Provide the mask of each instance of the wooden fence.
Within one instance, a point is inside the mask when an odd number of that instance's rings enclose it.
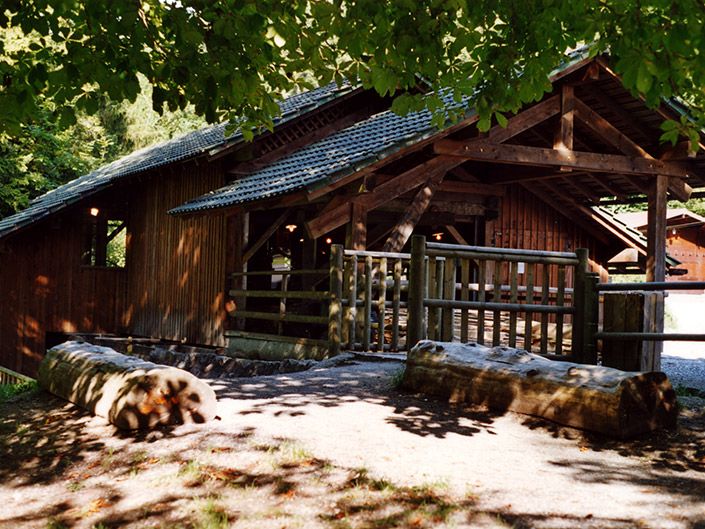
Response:
[[[330,356],[344,350],[400,351],[424,338],[447,341],[475,341],[483,344],[519,346],[545,354],[554,353],[560,358],[596,363],[594,334],[597,330],[596,274],[587,273],[587,250],[579,250],[575,253],[504,249],[429,243],[421,236],[413,236],[411,254],[345,250],[341,245],[331,245],[329,270],[313,270],[246,272],[233,275],[240,282],[263,276],[283,275],[282,284],[278,290],[241,286],[230,291],[238,306],[234,314],[240,324],[240,336],[252,335],[252,321],[271,322],[264,335],[260,324],[258,337],[285,337],[312,340],[320,347],[324,345]],[[292,280],[296,276],[313,278],[292,289]],[[291,300],[305,300],[305,312],[298,311],[302,304],[292,304]]]
[[[0,385],[11,385],[18,384],[24,382],[31,382],[33,379],[4,367],[0,366]]]
[[[592,309],[594,298],[592,285],[597,282],[597,276],[587,272],[588,251],[579,249],[576,253],[534,251],[427,243],[422,235],[412,238],[409,292],[409,342],[426,337],[444,341],[473,341],[483,344],[516,346],[520,337],[524,348],[531,350],[534,341],[539,342],[538,353],[549,354],[549,340],[555,344],[552,351],[561,357],[588,361],[595,358],[593,338],[597,321],[597,311]],[[564,346],[567,323],[572,335],[570,356]],[[476,319],[472,331],[468,323],[471,310]],[[550,286],[551,276],[557,279],[555,289]],[[503,322],[503,314],[508,315],[508,321]],[[569,277],[574,285],[568,286]]]

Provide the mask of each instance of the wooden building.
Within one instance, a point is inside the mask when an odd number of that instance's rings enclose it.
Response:
[[[686,273],[671,276],[669,280],[680,281],[705,281],[705,218],[685,208],[669,208],[667,212],[666,229],[666,242],[668,254],[680,262],[679,268]],[[628,226],[645,234],[648,229],[647,212],[640,212],[617,213],[616,218]]]
[[[0,364],[33,375],[47,345],[72,332],[107,332],[218,347],[226,346],[226,330],[233,324],[228,315],[243,309],[229,293],[233,285],[239,289],[272,289],[272,267],[278,260],[295,269],[319,269],[327,264],[329,244],[340,243],[349,248],[401,252],[413,232],[444,241],[490,246],[562,251],[589,248],[592,268],[606,278],[608,260],[627,245],[644,256],[650,279],[661,279],[668,270],[665,255],[665,206],[668,196],[685,200],[693,187],[704,186],[705,154],[689,157],[687,144],[670,147],[659,143],[661,121],[680,112],[669,104],[655,111],[624,89],[604,57],[591,58],[576,52],[552,76],[553,90],[511,118],[507,126],[478,133],[475,113],[468,108],[464,118],[440,130],[431,127],[428,112],[398,116],[389,111],[390,101],[360,87],[331,85],[286,99],[274,130],[247,143],[238,135],[226,137],[224,126],[213,126],[129,155],[35,200],[27,209],[0,222]],[[632,200],[637,195],[650,202],[650,218],[647,244],[593,208],[603,199]],[[243,270],[270,271],[244,284]],[[318,279],[302,277],[295,280],[314,288]]]

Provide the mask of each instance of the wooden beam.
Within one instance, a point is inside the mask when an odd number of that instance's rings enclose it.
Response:
[[[250,259],[272,235],[283,223],[289,215],[290,210],[285,210],[263,233],[244,253],[242,259],[243,263],[247,263]]]
[[[460,233],[454,225],[445,225],[445,228],[450,234],[453,238],[458,244],[467,246],[470,244],[466,240]]]
[[[352,203],[349,203],[350,213],[351,220],[349,224],[350,228],[350,241],[348,246],[354,250],[361,251],[366,249],[367,243],[367,211],[362,204],[353,201]]]
[[[646,282],[660,282],[665,280],[667,213],[667,191],[668,179],[660,174],[652,184],[648,197],[647,255],[646,264]]]
[[[438,187],[438,191],[441,192],[488,196],[505,196],[505,187],[496,185],[479,183],[443,180]]]
[[[576,116],[599,136],[615,148],[628,155],[653,160],[654,158],[644,149],[624,134],[596,112],[588,107],[585,103],[576,98],[575,103]],[[693,189],[686,183],[681,180],[672,179],[669,183],[669,189],[674,196],[680,200],[687,201]],[[640,191],[646,191],[640,187]]]
[[[393,229],[383,247],[383,252],[400,252],[410,237],[416,224],[428,207],[436,190],[446,174],[440,173],[435,175],[431,178],[421,187],[408,207]]]
[[[436,174],[445,172],[463,162],[460,158],[441,156],[437,156],[377,186],[374,191],[357,196],[351,200],[361,204],[370,212],[391,200],[419,186]],[[347,204],[343,204],[307,222],[306,228],[312,238],[316,238],[350,221],[351,210]]]
[[[609,173],[643,175],[650,175],[655,176],[661,174],[668,176],[687,177],[689,171],[685,167],[673,163],[654,160],[616,155],[564,150],[566,151],[545,148],[485,143],[472,143],[450,140],[440,140],[434,145],[434,149],[437,154],[450,156],[456,156],[460,158],[481,161],[534,166],[563,166],[582,170]]]
[[[475,141],[488,141],[496,143],[502,143],[558,114],[561,109],[561,97],[557,95],[545,100],[527,109],[522,111],[508,120],[506,128],[499,125],[492,127],[488,133]]]
[[[561,87],[560,104],[560,117],[558,129],[555,136],[553,144],[554,149],[565,149],[571,151],[573,150],[574,108],[575,97],[574,96],[574,87],[569,85],[564,85]]]

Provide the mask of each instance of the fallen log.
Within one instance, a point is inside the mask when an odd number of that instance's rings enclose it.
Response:
[[[106,419],[119,428],[124,429],[152,428],[158,425],[207,422],[215,417],[216,399],[214,391],[208,384],[189,373],[177,368],[159,365],[133,357],[118,353],[112,349],[81,342],[66,342],[49,350],[39,367],[38,384],[48,391]]]
[[[409,352],[402,386],[408,389],[447,398],[454,403],[471,403],[502,411],[511,411],[541,417],[557,423],[621,438],[631,437],[663,427],[675,428],[677,419],[676,395],[666,375],[660,372],[626,372],[611,368],[549,360],[523,350],[504,347],[491,348],[476,344],[440,343],[426,340],[420,342]]]

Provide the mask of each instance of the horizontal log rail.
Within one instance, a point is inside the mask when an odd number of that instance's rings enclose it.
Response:
[[[575,314],[575,308],[571,306],[560,306],[552,305],[485,302],[454,300],[426,298],[424,301],[425,306],[431,308],[460,309],[484,309],[494,311],[515,313],[522,312],[531,312],[553,314]]]
[[[705,334],[699,333],[673,333],[641,332],[618,332],[599,332],[594,335],[598,339],[625,341],[639,340],[648,341],[705,341]]]
[[[330,298],[330,293],[327,291],[312,291],[314,290],[299,291],[285,290],[287,291],[277,290],[238,290],[234,289],[229,292],[231,296],[235,296],[251,298],[274,298],[278,299],[282,298],[293,299],[307,299],[326,300]]]
[[[236,314],[237,317],[257,319],[293,323],[328,324],[328,316],[323,316],[302,315],[294,314],[285,314],[264,312],[244,310],[239,310]]]
[[[12,385],[21,383],[26,382],[30,382],[34,380],[32,378],[14,371],[8,368],[0,366],[0,385]]]
[[[273,270],[240,272],[233,272],[229,274],[229,277],[267,276],[272,275],[292,276],[299,275],[329,275],[329,269],[303,270],[277,270],[271,269]]]
[[[679,281],[675,282],[660,282],[638,283],[634,282],[626,283],[598,283],[597,287],[599,291],[604,292],[608,291],[612,292],[617,291],[657,291],[680,290],[701,290],[705,289],[705,282],[699,281]]]

